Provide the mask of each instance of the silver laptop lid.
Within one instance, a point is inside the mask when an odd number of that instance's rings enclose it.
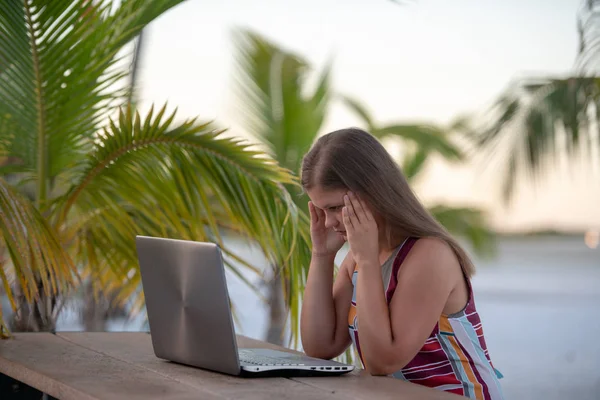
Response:
[[[152,342],[156,357],[184,364],[235,375],[241,373],[234,327],[232,319],[224,267],[220,249],[216,244],[142,236],[136,236],[136,244]]]

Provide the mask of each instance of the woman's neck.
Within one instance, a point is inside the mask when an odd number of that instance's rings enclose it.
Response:
[[[392,252],[406,240],[406,236],[402,235],[394,235],[393,233],[389,233],[384,227],[379,233],[379,246],[380,254],[384,252]]]
[[[382,265],[405,240],[405,238],[397,239],[392,238],[391,242],[385,239],[387,238],[382,238],[379,242],[379,261],[380,265]]]

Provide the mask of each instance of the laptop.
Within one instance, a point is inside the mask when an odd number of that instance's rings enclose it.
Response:
[[[150,334],[154,352],[157,358],[235,376],[299,376],[342,375],[353,370],[355,366],[277,350],[254,348],[238,348],[231,310],[222,253],[218,244],[143,236],[136,236],[136,246],[146,304]]]

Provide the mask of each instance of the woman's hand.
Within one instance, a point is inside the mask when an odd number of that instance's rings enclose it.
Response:
[[[359,265],[371,263],[379,264],[378,259],[379,250],[378,233],[378,228],[374,217],[364,202],[351,192],[344,196],[343,220],[349,243],[355,262]]]
[[[344,238],[338,233],[333,230],[325,227],[325,212],[319,209],[310,201],[309,204],[311,228],[312,252],[313,256],[317,256],[334,257],[344,244]]]

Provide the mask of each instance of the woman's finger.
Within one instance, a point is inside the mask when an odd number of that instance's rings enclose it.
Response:
[[[342,212],[343,221],[346,231],[349,234],[354,228],[353,223],[349,215],[348,207],[344,206],[346,207],[343,207]]]
[[[315,206],[316,213],[318,217],[319,222],[321,223],[325,223],[325,212],[322,210],[316,207]]]
[[[352,191],[348,192],[351,203],[353,206],[356,215],[358,220],[362,222],[366,221],[367,217],[361,201],[360,200]]]
[[[367,220],[371,221],[374,220],[373,214],[372,213],[370,209],[366,204],[366,203],[359,195],[356,196],[359,202]]]
[[[310,202],[309,200],[308,205],[311,221],[311,223],[316,224],[318,221],[318,217],[316,212],[315,207],[311,201]]]
[[[352,224],[357,223],[357,224],[361,222],[359,218],[358,219],[355,210],[351,201],[348,195],[344,195],[344,199],[345,207],[347,210],[348,215]]]

